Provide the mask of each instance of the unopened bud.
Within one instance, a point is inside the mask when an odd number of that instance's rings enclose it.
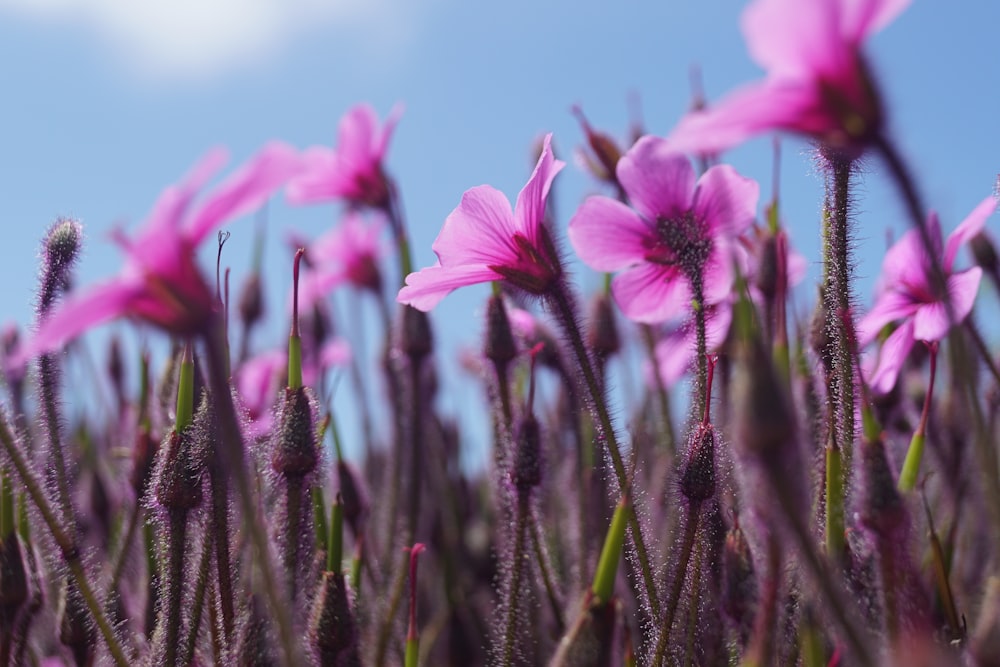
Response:
[[[492,295],[487,303],[486,324],[486,333],[484,349],[484,356],[498,366],[508,364],[517,356],[517,349],[506,307],[502,297],[498,295]]]
[[[303,386],[296,389],[286,388],[279,418],[279,426],[275,432],[271,463],[274,470],[282,475],[300,477],[310,473],[315,469],[319,461],[319,452],[316,441],[316,432],[313,406],[308,392]]]
[[[83,235],[82,227],[77,221],[67,218],[59,218],[49,229],[43,243],[38,311],[43,314],[48,312],[58,295],[69,288],[71,270],[77,259],[82,245]]]
[[[511,480],[519,493],[526,493],[541,483],[541,439],[539,423],[535,417],[529,413],[521,421],[517,429],[513,465],[511,472]]]
[[[433,339],[428,314],[410,306],[404,306],[402,313],[402,327],[400,341],[401,350],[412,360],[420,360],[427,356],[433,349]]]
[[[194,425],[179,432],[172,430],[160,445],[155,475],[154,491],[157,502],[166,509],[189,510],[199,505],[202,499],[202,479],[205,468],[205,450],[197,437],[198,427]]]
[[[361,663],[358,652],[355,623],[346,582],[341,572],[324,572],[314,604],[309,627],[309,637],[321,665],[336,667],[359,667]]]
[[[988,275],[996,275],[1000,266],[1000,262],[995,244],[992,241],[984,232],[980,232],[969,240],[969,249],[976,264],[981,267]]]
[[[736,625],[742,641],[746,642],[749,636],[757,606],[757,584],[752,557],[745,535],[739,525],[735,525],[726,535],[722,556],[722,569],[723,573],[721,597],[721,606],[723,611]]]
[[[767,234],[760,243],[757,271],[753,281],[768,302],[776,298],[779,281],[779,258],[777,238],[774,234]]]
[[[710,424],[698,426],[690,439],[687,454],[687,458],[683,465],[680,482],[680,491],[690,501],[699,502],[709,499],[714,495],[716,486],[715,479],[715,465],[714,461],[715,441],[714,430]]]
[[[260,275],[255,271],[248,275],[241,289],[238,301],[238,310],[241,321],[245,329],[249,329],[261,320],[264,310],[264,298]]]
[[[589,340],[590,348],[598,358],[606,359],[618,352],[620,348],[620,339],[615,321],[614,306],[611,300],[607,294],[601,293],[595,299],[592,306],[591,327],[589,334]]]

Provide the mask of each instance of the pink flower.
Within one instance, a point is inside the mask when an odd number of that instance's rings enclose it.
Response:
[[[300,302],[306,307],[323,298],[335,287],[346,282],[360,289],[369,289],[378,292],[381,288],[381,274],[379,268],[379,260],[386,250],[380,239],[384,223],[380,217],[368,222],[358,212],[348,212],[341,223],[307,246],[306,256],[310,263],[310,270],[304,277],[300,285]]]
[[[909,4],[908,0],[756,0],[743,12],[742,27],[751,56],[769,73],[763,81],[747,85],[713,107],[686,115],[670,136],[677,149],[696,153],[713,153],[732,147],[757,134],[774,130],[784,130],[814,138],[825,146],[856,155],[882,131],[883,115],[880,100],[861,50],[863,40],[889,23]]]
[[[866,371],[873,392],[883,393],[891,390],[914,342],[918,340],[929,342],[939,341],[945,337],[951,327],[943,293],[936,293],[931,280],[931,261],[917,230],[910,230],[885,254],[876,302],[872,309],[858,324],[858,342],[862,347],[872,342],[887,324],[899,320],[904,320],[884,342],[879,355]],[[927,227],[935,254],[946,279],[947,295],[956,323],[960,323],[971,312],[983,271],[978,266],[959,272],[954,271],[954,262],[960,247],[979,232],[996,207],[997,201],[991,197],[984,200],[952,233],[944,243],[937,214],[933,213],[928,217]]]
[[[737,246],[734,239],[753,223],[759,191],[757,182],[740,176],[728,165],[713,166],[695,182],[695,173],[686,157],[676,151],[663,139],[646,135],[618,162],[617,177],[635,209],[603,196],[588,197],[569,223],[569,239],[579,256],[590,268],[605,272],[623,271],[612,282],[613,295],[626,316],[640,322],[658,322],[688,312],[693,295],[691,280],[702,281],[705,306],[717,303],[728,296],[732,285],[732,266]]]
[[[355,204],[384,208],[389,202],[389,187],[383,169],[383,164],[394,128],[402,113],[402,107],[398,105],[391,111],[384,125],[380,129],[378,118],[372,107],[362,103],[350,109],[341,119],[338,130],[338,145],[336,149],[324,147],[311,147],[304,152],[304,171],[287,186],[287,197],[293,203],[302,204],[343,199]]]
[[[518,196],[513,213],[506,197],[491,186],[483,185],[466,191],[459,206],[448,216],[433,246],[439,262],[435,265],[410,274],[397,297],[397,301],[427,312],[449,293],[459,287],[496,280],[503,280],[532,294],[539,295],[546,293],[561,275],[561,268],[544,222],[547,196],[554,178],[565,164],[553,157],[550,134],[544,138],[543,149],[532,175]]]
[[[299,168],[299,157],[296,151],[285,144],[271,143],[205,198],[196,209],[191,210],[192,201],[199,191],[227,160],[223,148],[210,151],[180,183],[165,190],[154,206],[144,225],[131,240],[119,231],[113,237],[127,257],[120,275],[78,294],[73,294],[40,323],[39,330],[20,352],[23,359],[56,349],[95,325],[124,316],[134,317],[181,336],[194,335],[203,331],[215,308],[214,290],[210,289],[197,266],[196,249],[202,240],[224,222],[255,210]]]

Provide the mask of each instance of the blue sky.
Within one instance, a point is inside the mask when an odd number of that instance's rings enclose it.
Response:
[[[582,196],[601,188],[572,164],[570,152],[583,138],[569,107],[579,102],[594,125],[623,137],[629,120],[627,96],[637,92],[648,132],[666,134],[690,103],[689,67],[700,65],[709,100],[761,74],[747,55],[738,24],[743,3],[714,0],[679,2],[487,2],[448,0],[189,0],[137,3],[126,0],[0,0],[0,229],[4,230],[0,268],[0,321],[30,322],[38,238],[56,215],[78,216],[89,230],[80,283],[113,274],[121,262],[104,233],[115,223],[139,224],[161,189],[176,180],[210,145],[223,144],[241,161],[268,139],[279,138],[299,146],[333,142],[339,116],[355,102],[370,101],[383,116],[398,101],[407,107],[390,150],[389,167],[400,182],[418,266],[432,263],[431,241],[465,189],[486,182],[515,197],[529,172],[531,143],[549,130],[569,167],[557,178],[559,219],[563,228]],[[927,201],[940,212],[946,233],[993,188],[1000,166],[998,79],[1000,4],[986,0],[949,3],[918,0],[867,47],[889,105],[892,134],[912,161]],[[889,230],[906,228],[901,209],[878,161],[872,160],[857,192],[858,285],[861,304],[867,304]],[[782,189],[785,218],[796,246],[814,264],[819,258],[818,222],[822,184],[805,142],[792,139],[783,143]],[[278,202],[272,207],[266,276],[272,284],[272,310],[288,290],[288,255],[282,240],[290,227],[315,237],[337,219],[333,206],[293,209]],[[439,338],[448,350],[476,337],[484,288],[450,296],[435,315]],[[770,141],[761,138],[727,156],[741,172],[760,180],[765,197],[771,192]],[[248,265],[253,224],[248,220],[234,223],[229,259],[237,285]],[[278,344],[286,324],[272,311],[272,342]],[[588,291],[596,287],[598,278],[581,269],[577,281]],[[444,399],[452,410],[466,409],[460,397]],[[1000,219],[987,224],[996,233]]]

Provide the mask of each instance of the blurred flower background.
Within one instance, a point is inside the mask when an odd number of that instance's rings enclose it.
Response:
[[[279,139],[300,147],[334,144],[338,119],[357,102],[369,102],[383,119],[399,101],[406,105],[389,147],[388,164],[401,189],[416,268],[432,264],[431,242],[465,189],[485,182],[511,194],[522,186],[536,158],[532,142],[553,131],[556,154],[570,164],[554,187],[556,220],[561,230],[584,195],[608,192],[572,158],[585,137],[570,107],[579,103],[593,125],[625,139],[631,123],[641,122],[649,133],[666,135],[692,103],[692,67],[700,68],[705,97],[711,101],[761,74],[749,57],[738,25],[744,2],[527,2],[484,3],[455,0],[181,0],[134,3],[126,0],[0,0],[0,282],[0,321],[31,322],[37,246],[46,227],[59,215],[80,218],[88,236],[77,279],[81,285],[109,276],[120,261],[106,234],[117,225],[135,228],[165,183],[175,182],[208,148],[223,143],[241,163],[268,139]],[[916,166],[927,204],[940,212],[943,228],[951,230],[991,188],[1000,166],[1000,102],[992,69],[1000,57],[1000,4],[982,0],[961,3],[917,2],[865,46],[892,111],[889,132]],[[908,224],[880,163],[869,162],[857,193],[857,294],[867,309],[883,254]],[[794,245],[810,262],[808,285],[819,275],[821,178],[805,141],[783,138],[781,175],[782,213]],[[271,315],[287,312],[291,253],[288,236],[317,239],[341,216],[334,205],[294,208],[278,197],[267,208],[263,276]],[[444,412],[456,414],[475,446],[465,451],[467,465],[483,464],[489,439],[477,391],[460,391],[459,355],[441,355]],[[476,344],[487,286],[460,291],[440,304],[435,334],[445,350]],[[248,218],[231,223],[222,263],[232,267],[233,295],[251,270],[256,222]],[[757,139],[727,154],[727,161],[762,184],[762,201],[771,198],[773,153],[769,139]],[[258,351],[282,345],[287,318],[272,315],[254,343]],[[601,283],[599,276],[577,263],[575,279],[590,293]],[[110,332],[127,326],[115,323],[87,336],[96,354]],[[202,267],[208,272],[215,249],[206,244]],[[340,303],[338,317],[353,316],[350,304]]]

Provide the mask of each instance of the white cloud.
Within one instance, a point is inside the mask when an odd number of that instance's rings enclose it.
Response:
[[[262,60],[299,35],[321,26],[337,28],[336,35],[363,28],[366,35],[382,43],[398,43],[409,23],[406,10],[411,3],[397,0],[0,0],[0,11],[42,21],[82,24],[110,46],[120,62],[144,75],[162,78],[206,78]]]

